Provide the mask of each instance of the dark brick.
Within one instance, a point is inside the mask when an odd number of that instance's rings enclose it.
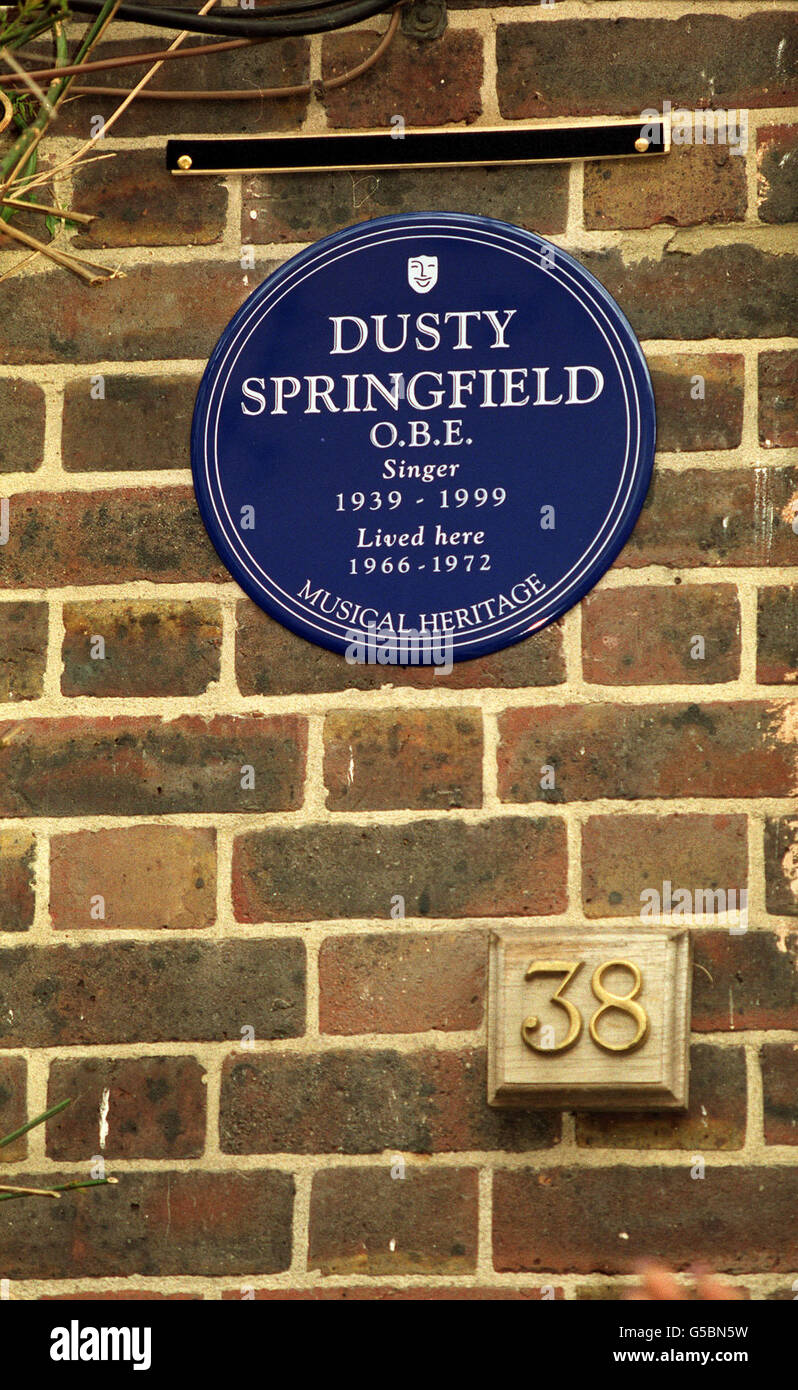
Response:
[[[306,828],[253,831],[236,838],[233,856],[233,897],[236,919],[245,922],[361,917],[390,918],[393,896],[402,895],[408,917],[521,916],[548,915],[565,910],[567,859],[564,825],[560,820],[504,817],[476,825],[437,820],[379,827],[320,825]]]
[[[228,1058],[224,1064],[220,1119],[221,1147],[227,1153],[376,1153],[388,1150],[409,1153],[427,1153],[482,1149],[516,1151],[552,1146],[559,1137],[559,1117],[545,1112],[502,1112],[487,1106],[485,1052],[470,1049],[457,1053],[434,1050],[406,1054],[388,1050],[355,1051],[350,1049],[311,1056],[290,1053]]]
[[[276,1273],[290,1266],[294,1183],[291,1175],[277,1171],[211,1172],[162,1170],[157,1172],[129,1171],[120,1176],[119,1184],[65,1194],[58,1202],[11,1202],[3,1208],[3,1260],[6,1277],[13,1279],[68,1279],[138,1275],[150,1277]],[[33,1187],[75,1181],[75,1171],[62,1174],[51,1170],[44,1174],[20,1174],[18,1179]]]
[[[0,701],[16,701],[38,698],[42,693],[47,650],[48,616],[47,604],[21,601],[0,603]]]
[[[588,595],[582,606],[582,647],[584,678],[590,683],[622,685],[705,684],[735,680],[740,671],[740,614],[736,588],[732,585],[674,585],[611,589],[601,588]],[[696,637],[704,640],[703,656],[694,659]]]
[[[798,916],[798,818],[785,817],[781,819],[767,819],[765,825],[765,847],[766,901],[767,911],[779,916]]]
[[[772,125],[759,128],[757,135],[757,151],[758,181],[757,192],[758,214],[761,220],[767,223],[787,223],[798,220],[798,125]]]
[[[119,942],[76,946],[13,947],[0,951],[0,1046],[33,1047],[110,1044],[115,1043],[240,1040],[242,1027],[252,1026],[258,1039],[299,1036],[304,1028],[304,945],[296,939],[220,943],[169,941],[154,943]]]
[[[737,907],[741,888],[748,888],[747,817],[727,814],[704,815],[679,813],[660,817],[648,815],[591,816],[585,821],[582,833],[582,891],[585,914],[590,918],[639,916],[644,891],[652,888],[662,895],[665,880],[676,888],[734,891]]]
[[[408,1166],[404,1179],[392,1178],[390,1161],[368,1169],[334,1168],[315,1173],[312,1186],[308,1266],[324,1274],[467,1274],[476,1268],[477,1242],[477,1172],[471,1168],[422,1171]]]
[[[0,831],[0,932],[18,932],[27,930],[33,923],[35,906],[34,873],[35,839],[26,829]]]
[[[744,1145],[746,1125],[746,1069],[744,1049],[695,1044],[690,1048],[690,1102],[688,1111],[680,1114],[648,1111],[617,1114],[582,1114],[577,1117],[577,1143],[583,1147],[622,1149],[678,1149],[698,1152],[739,1149]]]
[[[333,1034],[424,1032],[433,1029],[448,1031],[474,1030],[482,1024],[486,981],[487,942],[482,932],[417,933],[406,931],[375,935],[331,936],[324,941],[319,954],[320,1031]]]
[[[681,1167],[631,1167],[536,1169],[498,1171],[494,1178],[494,1266],[499,1271],[602,1273],[628,1273],[636,1261],[651,1255],[652,1250],[675,1269],[686,1269],[700,1259],[720,1272],[751,1273],[793,1270],[798,1258],[798,1230],[790,1236],[784,1215],[798,1202],[798,1174],[794,1169],[708,1165],[704,1180],[692,1179],[688,1157]]]
[[[741,355],[728,353],[685,354],[675,353],[666,357],[654,356],[648,360],[655,394],[657,422],[657,447],[660,452],[732,449],[740,445],[742,432],[744,384],[744,361]],[[693,392],[703,388],[703,398],[696,398]],[[693,382],[697,375],[703,379],[702,383]]]
[[[798,936],[789,937],[782,943],[776,934],[765,931],[750,931],[743,935],[731,935],[728,931],[697,929],[693,931],[694,952],[692,1026],[694,1032],[798,1028]]]
[[[766,448],[798,446],[798,350],[764,352],[759,355],[759,442]]]
[[[306,738],[305,721],[292,716],[220,715],[210,717],[182,716],[172,720],[122,717],[44,719],[0,724],[0,811],[1,815],[166,814],[182,811],[218,813],[296,808],[301,802]],[[241,789],[241,768],[254,767],[254,788]]]
[[[798,1044],[786,1042],[762,1045],[760,1052],[764,1097],[764,1130],[766,1144],[798,1145]]]
[[[67,1097],[73,1098],[69,1107],[47,1123],[46,1145],[48,1157],[62,1161],[88,1159],[101,1152],[108,1158],[192,1158],[201,1155],[204,1149],[206,1097],[205,1070],[194,1057],[156,1057],[115,1059],[93,1058],[56,1060],[51,1064],[48,1089],[48,1107]],[[100,1143],[101,1118],[108,1127]]]
[[[798,586],[774,586],[759,589],[757,615],[757,681],[763,684],[798,683]]]
[[[562,683],[565,677],[561,624],[552,624],[524,641],[488,656],[455,664],[450,674],[442,676],[432,666],[391,667],[362,664],[350,665],[337,654],[303,640],[276,622],[246,598],[237,604],[236,672],[240,691],[248,696],[376,689],[389,685],[397,688],[458,689],[529,687]]]
[[[0,1057],[0,1139],[12,1133],[26,1123],[29,1117],[27,1113],[27,1063],[22,1057]],[[27,1151],[27,1136],[23,1135],[12,1143],[0,1148],[0,1167],[9,1162],[25,1158]]]
[[[499,717],[499,794],[505,802],[522,802],[708,796],[789,796],[795,789],[794,745],[789,709],[752,701],[733,703],[642,705],[545,706],[507,711]],[[555,767],[555,787],[540,787],[542,767]]]
[[[42,389],[32,382],[17,378],[0,378],[0,474],[35,471],[41,464],[43,456],[45,413],[45,398]]]
[[[69,382],[65,392],[62,437],[62,460],[65,470],[74,472],[177,469],[190,467],[189,441],[193,410],[199,379],[193,376],[138,376],[113,373],[104,376],[104,399],[92,399],[90,378]]]
[[[795,99],[794,38],[787,13],[760,13],[739,19],[718,15],[689,14],[676,19],[650,18],[575,19],[498,25],[497,34],[498,89],[501,114],[507,119],[613,114],[638,115],[666,96],[675,107],[749,108],[788,105]]]
[[[437,40],[420,42],[399,33],[382,61],[354,84],[324,92],[324,103],[331,128],[391,130],[391,117],[399,112],[409,127],[473,121],[481,112],[481,88],[483,69],[482,36],[475,30],[448,30]],[[375,48],[380,36],[370,31],[331,34],[323,40],[322,80],[339,76],[366,58]]]
[[[480,806],[482,799],[482,720],[479,710],[397,710],[357,713],[350,711],[328,713],[324,723],[324,782],[328,789],[327,804],[330,809],[355,811],[412,808],[428,810]]]
[[[82,226],[72,239],[77,247],[106,247],[204,245],[219,241],[224,233],[227,205],[227,191],[222,178],[203,177],[200,192],[195,179],[180,179],[167,172],[162,149],[128,150],[123,147],[115,153],[114,160],[79,165],[74,175],[74,196],[70,205],[74,210],[96,216],[96,222]],[[181,113],[182,103],[174,103],[173,112]]]
[[[158,825],[147,825],[52,836],[50,844],[50,913],[55,929],[100,927],[116,929],[151,930],[161,928],[212,927],[216,917],[216,831],[211,829]],[[98,894],[103,898],[103,915],[99,919],[91,910]]]
[[[745,159],[732,153],[727,146],[692,144],[673,147],[667,159],[587,161],[584,167],[584,221],[588,229],[621,228],[646,228],[664,223],[679,226],[744,220],[747,204]]]
[[[63,610],[65,633],[62,650],[63,668],[60,687],[64,695],[122,696],[197,695],[205,692],[212,681],[218,681],[222,638],[221,608],[217,602],[197,600],[181,601],[119,600],[67,603]],[[92,645],[98,635],[105,640],[104,657],[92,658]]]

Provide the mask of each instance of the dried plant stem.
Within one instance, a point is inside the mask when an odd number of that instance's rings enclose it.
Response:
[[[60,1193],[54,1189],[43,1189],[15,1186],[0,1185],[0,1193],[13,1193],[22,1196],[41,1196],[56,1199],[60,1199]]]
[[[38,240],[18,228],[7,223],[3,223],[0,229],[0,234],[11,238],[44,255],[58,264],[71,270],[89,283],[94,284],[98,283],[105,278],[114,278],[114,272],[110,272],[105,276],[93,274],[86,270],[78,259]]]
[[[27,201],[11,197],[0,198],[0,205],[7,206],[21,210],[43,213],[66,220],[87,224],[96,220],[96,216],[76,212],[41,203]]]

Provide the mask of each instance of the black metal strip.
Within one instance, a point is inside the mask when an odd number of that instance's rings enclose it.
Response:
[[[178,175],[248,172],[287,173],[363,169],[417,168],[474,165],[523,164],[621,157],[645,157],[668,152],[670,135],[662,118],[656,120],[545,126],[407,131],[398,139],[395,131],[287,136],[269,136],[193,139],[175,138],[167,141],[167,170]]]

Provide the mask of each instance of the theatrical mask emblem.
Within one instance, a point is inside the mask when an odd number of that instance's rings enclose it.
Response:
[[[434,256],[422,256],[408,258],[408,280],[411,287],[418,293],[427,293],[436,285],[438,277],[438,258]]]

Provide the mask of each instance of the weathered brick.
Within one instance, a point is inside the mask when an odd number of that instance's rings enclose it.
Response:
[[[48,613],[46,604],[23,601],[0,603],[0,701],[16,701],[38,698],[42,693],[47,649]]]
[[[314,1174],[311,1200],[308,1265],[326,1274],[467,1274],[475,1268],[477,1249],[477,1175],[474,1169],[419,1170],[408,1166],[403,1180],[393,1178],[389,1161],[368,1169],[332,1168]]]
[[[481,1149],[518,1151],[551,1146],[559,1139],[560,1117],[543,1111],[503,1112],[487,1106],[485,1051],[470,1049],[457,1053],[434,1050],[404,1054],[387,1049],[362,1051],[348,1050],[326,1051],[313,1056],[291,1053],[228,1057],[224,1065],[220,1117],[221,1148],[227,1153],[375,1153],[387,1150],[411,1153],[426,1153]]]
[[[114,152],[113,162],[89,163],[78,167],[74,175],[74,194],[71,205],[74,210],[93,215],[97,221],[81,227],[72,239],[77,247],[106,247],[204,245],[219,241],[224,233],[227,205],[227,190],[222,178],[203,177],[201,195],[197,195],[196,180],[176,178],[167,171],[162,149],[128,150],[123,148]]]
[[[320,1031],[333,1034],[381,1033],[411,1033],[432,1030],[454,1031],[478,1029],[483,1019],[486,978],[487,943],[483,932],[417,933],[406,931],[387,934],[327,937],[319,954]]]
[[[358,178],[347,172],[276,176],[254,176],[244,182],[242,226],[242,241],[256,244],[309,241],[377,216],[429,210],[471,213],[477,205],[481,213],[547,235],[564,231],[567,217],[568,177],[567,165],[523,167],[464,168],[447,170],[444,182],[438,169],[364,171]]]
[[[683,1113],[654,1112],[598,1113],[577,1115],[577,1143],[583,1147],[622,1149],[689,1149],[692,1153],[740,1149],[745,1141],[746,1119],[746,1069],[744,1049],[695,1044],[690,1048],[690,1108]]]
[[[795,96],[794,38],[787,13],[760,13],[740,19],[692,13],[673,20],[654,18],[573,19],[499,25],[497,31],[498,87],[501,114],[508,119],[613,114],[638,115],[656,102],[655,93],[682,107],[745,108],[789,105]]]
[[[216,832],[212,829],[153,825],[88,831],[52,836],[50,848],[50,912],[55,929],[99,927],[141,929],[210,927],[216,918]]]
[[[743,935],[732,935],[727,931],[700,929],[693,930],[694,950],[692,1028],[694,1032],[798,1028],[798,936],[789,937],[782,943],[776,934],[765,931],[749,931]]]
[[[768,223],[787,223],[798,220],[798,125],[773,125],[760,127],[757,134],[757,161],[758,171],[757,192],[758,214],[761,220]]]
[[[122,373],[105,373],[104,378],[104,397],[92,399],[90,378],[68,382],[65,392],[62,431],[62,463],[67,472],[181,469],[190,467],[189,442],[192,417],[199,378],[194,376],[172,375],[139,376]]]
[[[391,130],[391,117],[400,112],[408,126],[435,126],[457,122],[471,122],[482,112],[481,89],[483,70],[482,36],[475,30],[448,30],[436,40],[420,42],[399,33],[381,62],[354,84],[326,90],[323,98],[331,128]],[[366,58],[379,41],[379,35],[370,31],[330,34],[323,41],[322,66],[323,81],[340,75]]]
[[[43,456],[45,413],[45,397],[40,387],[34,383],[20,378],[0,378],[0,474],[35,471],[41,464]]]
[[[764,1130],[766,1144],[798,1144],[798,1044],[791,1042],[764,1044],[760,1050],[764,1099]]]
[[[240,1040],[242,1026],[252,1026],[258,1039],[295,1037],[304,1030],[304,945],[296,939],[225,942],[221,943],[169,941],[154,943],[119,942],[76,946],[13,947],[0,951],[0,1046],[9,1047],[96,1045],[117,1043]]]
[[[236,673],[240,691],[247,696],[375,689],[386,687],[435,689],[518,688],[563,683],[565,676],[561,623],[552,624],[524,641],[487,656],[455,664],[451,672],[443,677],[432,666],[389,667],[364,664],[349,665],[337,654],[303,640],[269,617],[247,598],[237,604]]]
[[[151,489],[129,488],[93,492],[33,493],[13,495],[9,507],[9,540],[2,550],[0,588],[55,587],[70,584],[120,583],[142,579],[157,582],[228,581],[230,576],[215,553],[201,520],[191,488],[185,487]]]
[[[328,789],[327,804],[331,810],[442,809],[480,806],[482,799],[482,719],[478,710],[397,710],[372,712],[341,711],[327,714],[324,725],[324,782]]]
[[[3,286],[4,328],[0,357],[2,364],[94,362],[98,360],[146,361],[150,359],[207,358],[220,332],[254,286],[246,285],[237,258],[228,262],[218,257],[207,261],[190,260],[183,264],[150,262],[126,266],[124,276],[106,281],[98,295],[97,288],[73,277],[65,280],[60,269],[52,274],[9,278]],[[274,267],[263,266],[264,275]]]
[[[238,921],[302,921],[349,917],[390,918],[393,897],[403,896],[407,917],[545,915],[564,911],[566,904],[567,849],[562,821],[504,817],[475,825],[439,820],[380,826],[321,826],[253,831],[236,838],[233,855],[233,903]]]
[[[63,614],[65,633],[62,649],[63,665],[61,689],[64,695],[122,696],[195,695],[205,692],[211,682],[219,679],[222,621],[220,604],[209,600],[169,601],[121,599],[64,604]],[[102,658],[92,654],[97,636],[105,641]]]
[[[768,912],[781,916],[798,916],[798,817],[768,818],[765,824],[766,905]]]
[[[676,888],[735,891],[735,906],[739,906],[741,889],[747,888],[747,822],[745,816],[724,814],[707,815],[678,813],[661,817],[646,815],[591,816],[585,822],[582,834],[582,891],[585,914],[590,918],[639,916],[645,891],[653,888],[662,895],[665,880]]]
[[[759,442],[765,448],[798,447],[798,350],[764,352],[759,355]]]
[[[67,1193],[57,1202],[11,1202],[3,1207],[3,1263],[7,1278],[28,1279],[146,1276],[274,1274],[290,1266],[294,1183],[291,1174],[277,1171],[209,1172],[162,1170],[157,1172],[127,1171],[117,1185]],[[46,1174],[20,1174],[18,1179],[33,1187],[75,1181],[75,1172],[59,1173],[50,1169]]]
[[[0,1061],[0,1139],[16,1130],[26,1123],[29,1117],[27,1113],[27,1063],[23,1057],[2,1057]],[[0,1172],[6,1163],[25,1158],[27,1151],[27,1136],[23,1135],[11,1143],[0,1148]]]
[[[630,1273],[635,1262],[654,1252],[675,1269],[686,1269],[700,1259],[722,1273],[754,1273],[794,1269],[798,1255],[798,1229],[785,1226],[785,1214],[798,1202],[798,1174],[795,1169],[708,1165],[705,1181],[693,1180],[688,1156],[680,1167],[622,1167],[501,1170],[494,1175],[494,1266],[499,1271]]]
[[[798,469],[762,467],[758,469],[700,470],[655,469],[651,486],[636,526],[615,564],[622,566],[662,565],[666,567],[734,565],[763,567],[795,564],[798,553],[798,535],[792,528],[798,513]]]
[[[757,682],[764,684],[794,683],[798,681],[798,586],[773,586],[759,590],[757,613]]]
[[[692,144],[674,147],[666,160],[613,160],[586,162],[584,168],[584,219],[586,228],[645,228],[664,223],[681,226],[741,220],[745,217],[747,202],[745,159],[733,154],[728,146]]]
[[[33,923],[35,905],[34,872],[35,840],[29,831],[22,829],[0,830],[0,932],[17,932],[27,930]]]
[[[194,1057],[156,1057],[115,1059],[95,1057],[52,1061],[48,1086],[48,1106],[70,1096],[72,1104],[47,1123],[46,1144],[48,1157],[63,1161],[86,1159],[101,1151],[108,1158],[190,1158],[200,1156],[204,1150],[206,1097],[205,1070]]]
[[[582,604],[582,654],[585,681],[601,684],[654,685],[673,683],[707,684],[735,680],[740,671],[740,609],[734,585],[670,585],[594,590]]]
[[[306,736],[305,721],[293,716],[219,715],[210,717],[182,716],[172,720],[133,717],[44,719],[0,724],[0,815],[162,814],[205,811],[214,813],[295,808],[301,803]],[[250,787],[251,773],[242,789],[242,768],[254,768],[254,786]]]
[[[656,406],[657,428],[657,448],[661,452],[732,449],[740,445],[742,432],[744,385],[744,361],[741,355],[729,353],[686,354],[675,353],[667,356],[652,356],[649,361]]]
[[[545,706],[508,711],[500,716],[499,795],[507,802],[710,796],[788,796],[797,789],[793,724],[795,710],[753,701],[733,703],[642,705]],[[555,785],[541,787],[543,767],[555,768]]]

